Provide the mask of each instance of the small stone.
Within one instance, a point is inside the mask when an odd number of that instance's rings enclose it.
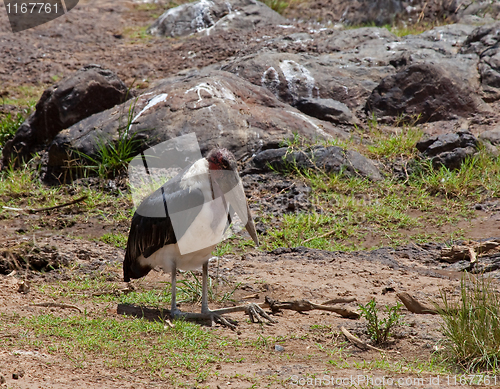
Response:
[[[18,380],[18,379],[23,377],[25,372],[24,371],[23,369],[19,369],[19,370],[13,373],[12,376],[13,379]]]
[[[0,385],[2,385],[6,383],[6,380],[4,376],[2,375],[0,375]]]
[[[21,281],[18,285],[18,292],[20,293],[27,294],[30,290],[30,286],[29,282],[25,280],[26,281]]]
[[[275,351],[279,352],[283,352],[285,350],[283,346],[279,345],[275,345]]]

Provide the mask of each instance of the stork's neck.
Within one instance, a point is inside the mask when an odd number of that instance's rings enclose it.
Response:
[[[208,163],[206,159],[202,158],[194,163],[186,172],[181,179],[180,184],[181,189],[189,189],[190,191],[194,189],[201,189],[204,193],[206,189],[210,190],[210,181]]]

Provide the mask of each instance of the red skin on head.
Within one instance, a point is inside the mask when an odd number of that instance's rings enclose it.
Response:
[[[207,159],[209,164],[209,170],[236,170],[236,161],[232,153],[225,149],[214,149],[207,155]]]

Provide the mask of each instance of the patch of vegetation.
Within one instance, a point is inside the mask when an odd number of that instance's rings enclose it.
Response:
[[[500,295],[493,280],[484,275],[474,275],[465,273],[461,281],[460,296],[457,300],[450,297],[442,291],[442,306],[438,309],[443,320],[442,330],[446,338],[444,351],[448,359],[461,366],[471,373],[483,369],[497,372],[500,366]]]
[[[126,27],[123,32],[123,36],[131,40],[131,43],[134,43],[148,41],[154,38],[153,37],[153,36],[148,33],[147,30],[148,26],[135,26],[131,27]]]
[[[409,35],[418,35],[426,31],[428,31],[439,26],[447,23],[438,23],[438,21],[432,22],[419,21],[418,23],[414,23],[410,24],[406,23],[400,23],[392,24],[378,25],[374,22],[370,22],[357,25],[350,25],[345,27],[348,29],[354,29],[368,27],[374,27],[385,28],[390,32],[398,37],[403,37]]]
[[[120,233],[104,233],[98,240],[105,243],[112,245],[119,248],[125,249],[127,244],[128,236],[124,234]]]
[[[366,305],[358,304],[361,314],[367,321],[367,330],[372,340],[377,344],[383,344],[387,342],[388,338],[392,335],[391,331],[397,326],[402,324],[404,315],[401,314],[401,310],[402,304],[399,302],[394,306],[385,305],[387,317],[379,318],[379,311],[376,305],[375,299],[371,299]]]
[[[179,293],[178,302],[201,303],[202,297],[202,282],[192,271],[186,272],[186,278],[177,282],[177,290]],[[219,293],[219,287],[218,282],[213,280],[209,275],[208,280],[208,302],[217,302],[221,303],[229,301],[234,301],[232,297],[235,291],[240,285],[238,282],[231,290],[222,294]]]
[[[270,250],[279,247],[301,246],[331,250],[357,250],[366,247],[366,240],[373,236],[381,245],[388,244],[394,246],[415,242],[422,243],[430,241],[444,242],[462,237],[465,231],[456,227],[457,223],[470,220],[474,215],[474,204],[500,197],[500,158],[492,158],[483,148],[473,157],[466,159],[459,169],[451,170],[441,166],[433,166],[430,160],[420,159],[415,146],[422,133],[411,122],[419,118],[400,118],[401,125],[396,132],[381,128],[375,116],[369,120],[369,132],[360,134],[363,138],[368,134],[369,144],[351,141],[338,145],[344,148],[353,149],[379,162],[379,167],[388,172],[388,176],[380,182],[346,175],[342,172],[327,174],[318,169],[310,170],[289,168],[287,174],[311,188],[310,210],[285,214],[279,221],[264,215],[262,221],[270,227],[260,239],[263,249]],[[314,146],[311,142],[296,136],[283,143],[292,150],[308,149]],[[451,227],[452,235],[442,233],[445,226]],[[392,170],[395,166],[402,174],[396,178]],[[380,247],[370,242],[370,248]]]
[[[432,195],[441,195],[450,198],[468,199],[478,201],[487,196],[494,198],[500,197],[500,157],[493,158],[487,154],[486,150],[481,150],[477,155],[467,158],[457,170],[451,170],[445,167],[433,167],[430,161],[424,161],[417,166],[412,176],[416,183],[420,183]]]
[[[7,141],[13,138],[17,130],[31,112],[31,108],[27,108],[22,111],[14,115],[14,116],[10,113],[0,116],[0,148],[4,148],[3,147]]]
[[[10,325],[28,331],[31,335],[20,339],[17,346],[37,347],[51,354],[62,353],[74,363],[76,367],[84,368],[89,365],[103,365],[107,367],[146,371],[155,377],[168,380],[172,373],[177,372],[195,379],[202,376],[212,363],[220,359],[217,350],[213,334],[199,326],[188,322],[176,321],[173,329],[159,321],[152,322],[144,319],[121,319],[89,314],[61,317],[51,314],[43,314],[20,318],[12,316]]]
[[[137,139],[136,134],[130,131],[135,113],[134,114],[136,100],[130,105],[126,117],[126,123],[117,129],[117,139],[107,139],[103,137],[97,139],[97,147],[96,156],[91,156],[77,150],[72,150],[74,154],[80,157],[83,161],[86,161],[90,164],[81,163],[76,166],[77,170],[81,171],[85,177],[89,171],[94,172],[102,179],[112,178],[127,171],[129,164],[138,153],[141,145],[141,140]],[[68,166],[70,170],[76,168],[73,166]]]
[[[29,222],[34,228],[53,225],[55,220],[61,216],[67,217],[71,216],[71,223],[84,222],[91,218],[97,217],[105,222],[122,222],[131,218],[132,210],[132,202],[130,194],[124,193],[112,194],[92,187],[75,184],[70,184],[58,186],[47,186],[40,181],[38,172],[31,162],[17,169],[10,167],[0,173],[0,216],[9,217],[13,212],[1,208],[4,206],[18,208],[36,208],[49,207],[62,204],[86,195],[87,199],[71,206],[53,210],[50,214],[40,213],[41,217]]]
[[[1,100],[2,104],[6,104],[13,105],[20,108],[25,109],[29,109],[33,110],[33,108],[40,98],[43,92],[49,85],[47,84],[39,84],[35,85],[29,84],[24,85],[19,85],[14,87],[10,87],[8,91],[9,95]]]
[[[263,0],[263,3],[278,13],[282,14],[284,11],[289,5],[290,1],[278,0]]]
[[[368,156],[374,158],[385,158],[389,159],[399,157],[403,157],[410,158],[415,157],[418,151],[415,147],[416,143],[422,138],[423,132],[419,129],[413,126],[406,126],[408,127],[398,128],[396,133],[384,134],[377,130],[370,132],[371,145],[367,146]]]

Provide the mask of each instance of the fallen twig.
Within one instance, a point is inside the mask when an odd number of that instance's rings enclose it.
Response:
[[[97,297],[105,295],[110,295],[119,296],[123,294],[127,294],[135,290],[135,289],[128,286],[127,287],[118,289],[108,290],[103,290],[91,293],[93,297]]]
[[[42,303],[38,303],[30,304],[30,306],[41,307],[50,307],[63,308],[74,309],[78,311],[80,313],[82,313],[82,309],[74,305],[60,303],[48,302],[44,302]]]
[[[402,301],[405,306],[410,312],[418,314],[438,314],[437,310],[430,307],[426,305],[421,303],[409,294],[405,292],[397,293],[397,297]]]
[[[293,310],[300,313],[316,309],[321,310],[337,313],[343,317],[353,319],[358,319],[360,315],[356,312],[347,309],[328,306],[312,303],[306,300],[299,300],[284,302],[275,301],[267,296],[266,295],[264,307],[269,306],[274,313],[284,309]]]
[[[257,294],[249,295],[241,297],[241,300],[257,299],[259,298],[259,294],[255,293]]]
[[[346,338],[357,347],[363,350],[372,350],[380,352],[386,352],[386,350],[383,350],[370,345],[364,342],[360,339],[354,335],[349,332],[346,328],[342,326],[340,329]]]
[[[426,1],[426,2],[422,8],[422,10],[417,20],[417,24],[420,23],[421,20],[423,20],[425,14],[425,10],[429,2],[430,1]]]
[[[0,335],[0,338],[13,338],[19,336],[16,334],[2,334],[4,335]]]
[[[322,238],[326,237],[335,233],[336,231],[337,230],[333,230],[319,236],[317,236],[307,239],[302,242],[302,244],[309,242],[315,239]]]
[[[321,304],[322,305],[330,305],[334,304],[349,303],[357,301],[355,297],[350,297],[348,298],[337,298],[326,301]]]
[[[165,322],[166,326],[165,324],[165,328],[167,326],[171,328],[172,328],[176,327],[174,325],[170,320],[171,319],[167,319]]]
[[[87,199],[89,197],[86,195],[79,198],[66,203],[50,207],[46,207],[33,209],[27,208],[18,208],[3,206],[3,209],[21,212],[31,213],[29,214],[40,212],[47,211],[64,207],[78,203]]]

